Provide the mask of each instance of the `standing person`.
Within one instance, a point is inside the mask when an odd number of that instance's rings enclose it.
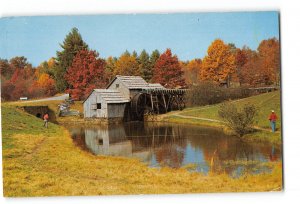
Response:
[[[49,117],[48,113],[45,113],[44,117],[43,115],[44,123],[44,127],[48,128],[48,121]]]
[[[271,123],[272,132],[275,132],[276,130],[276,125],[277,115],[276,115],[274,110],[273,109],[269,117],[270,125]]]

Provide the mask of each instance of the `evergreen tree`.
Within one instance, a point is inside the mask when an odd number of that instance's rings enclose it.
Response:
[[[138,60],[141,73],[142,77],[148,82],[152,79],[153,73],[153,69],[152,69],[149,55],[144,49],[140,54]]]
[[[137,59],[138,59],[138,55],[136,51],[134,50],[132,54],[132,56],[136,58]]]
[[[73,28],[70,33],[66,36],[62,45],[59,46],[61,46],[63,50],[61,51],[57,51],[57,56],[56,58],[57,62],[54,68],[54,75],[56,83],[56,87],[57,91],[62,92],[66,90],[69,86],[68,82],[65,80],[64,76],[68,69],[72,64],[74,58],[79,51],[88,49],[88,45],[83,41],[81,36],[77,28]]]
[[[153,77],[153,72],[156,62],[159,58],[160,57],[160,53],[157,49],[153,51],[150,57],[150,69],[152,74],[151,78],[151,82]]]

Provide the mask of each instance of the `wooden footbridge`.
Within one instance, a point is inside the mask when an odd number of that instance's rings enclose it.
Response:
[[[186,89],[153,89],[149,88],[147,89],[143,89],[132,98],[131,103],[131,110],[138,119],[143,119],[144,114],[148,115],[152,115],[157,114],[166,113],[173,110],[181,110],[186,107],[185,106],[184,95],[186,91]]]

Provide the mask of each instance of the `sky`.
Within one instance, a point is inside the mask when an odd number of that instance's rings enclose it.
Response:
[[[234,43],[237,47],[241,48],[246,45],[255,51],[262,40],[275,37],[279,40],[279,14],[275,11],[269,11],[267,12],[241,12],[207,13],[184,13],[162,14],[116,14],[77,16],[44,16],[22,17],[8,17],[0,19],[0,58],[9,59],[15,56],[25,56],[29,62],[36,66],[52,57],[56,57],[56,51],[61,50],[60,44],[62,44],[66,35],[70,32],[73,27],[77,27],[84,41],[88,44],[90,48],[97,51],[103,59],[111,56],[119,56],[126,50],[131,52],[135,50],[139,53],[144,49],[149,53],[156,49],[163,53],[168,48],[172,49],[172,53],[177,55],[180,60],[190,60],[196,58],[203,58],[206,54],[208,46],[216,39],[220,38],[226,43]]]

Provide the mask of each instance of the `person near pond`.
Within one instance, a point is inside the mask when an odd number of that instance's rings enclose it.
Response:
[[[272,110],[270,116],[269,117],[270,125],[271,123],[272,132],[275,132],[276,130],[276,125],[277,115],[276,115],[274,110]]]
[[[45,113],[43,117],[44,123],[44,127],[48,128],[48,124],[49,114],[47,113]]]

